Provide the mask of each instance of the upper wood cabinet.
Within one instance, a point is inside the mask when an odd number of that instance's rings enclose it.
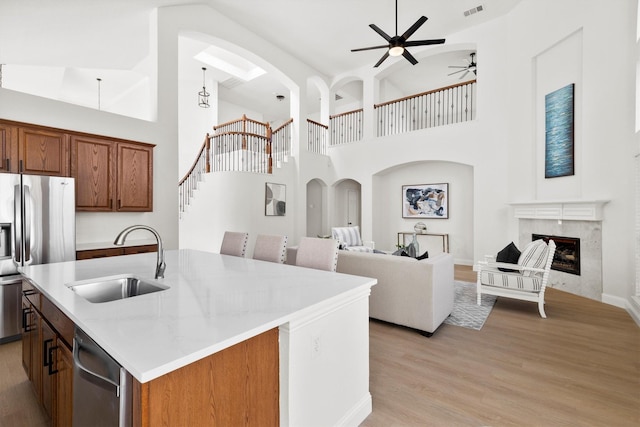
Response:
[[[4,120],[0,120],[0,173],[6,172],[56,176],[70,176],[76,179],[76,211],[125,212],[148,212],[153,210],[153,145],[144,143],[41,126]]]
[[[76,210],[81,211],[152,211],[153,203],[153,146],[146,144],[120,141],[104,138],[81,136],[71,136],[71,176],[75,178],[76,192]]]
[[[58,176],[69,176],[69,148],[68,135],[62,131],[57,131],[46,129],[23,127],[18,127],[18,167],[20,172],[27,174]]]
[[[17,127],[9,125],[0,122],[0,172],[12,172],[17,171],[18,164],[17,160],[18,156],[17,151]],[[14,164],[11,163],[11,159],[14,159]]]
[[[121,142],[117,144],[117,211],[152,211],[153,207],[152,199],[153,173],[153,147],[148,145],[125,143]]]
[[[82,136],[71,136],[71,176],[75,178],[76,196],[76,209],[80,211],[114,211],[115,162],[116,149],[113,141]]]

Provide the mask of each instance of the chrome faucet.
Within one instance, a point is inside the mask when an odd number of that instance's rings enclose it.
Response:
[[[139,229],[150,231],[152,233],[153,233],[157,241],[158,246],[157,255],[157,263],[155,275],[155,278],[164,278],[164,273],[166,266],[164,260],[164,254],[162,240],[158,232],[154,229],[148,226],[142,225],[134,225],[126,228],[119,233],[114,242],[115,245],[119,246],[123,245],[128,234],[133,231]]]

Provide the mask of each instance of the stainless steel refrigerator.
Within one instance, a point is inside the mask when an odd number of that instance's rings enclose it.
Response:
[[[21,277],[18,271],[19,266],[75,260],[75,192],[73,178],[0,173],[0,344],[20,338],[21,328]]]

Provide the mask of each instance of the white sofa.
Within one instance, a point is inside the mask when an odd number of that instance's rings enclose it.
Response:
[[[379,281],[372,287],[369,305],[371,318],[372,318],[415,329],[424,335],[430,336],[452,311],[454,298],[454,264],[452,254],[444,253],[422,260],[406,257],[381,254],[346,251],[341,250],[338,255],[337,272],[375,278]],[[287,248],[287,264],[295,263],[296,248]]]

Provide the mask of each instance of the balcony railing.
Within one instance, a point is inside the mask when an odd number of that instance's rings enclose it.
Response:
[[[315,152],[321,154],[327,154],[327,149],[328,126],[322,124],[307,118],[308,132],[308,151]]]
[[[330,123],[331,145],[338,145],[361,140],[363,135],[363,108],[330,116]]]
[[[377,124],[377,136],[383,136],[473,120],[475,116],[475,94],[476,80],[446,87],[375,105]]]

